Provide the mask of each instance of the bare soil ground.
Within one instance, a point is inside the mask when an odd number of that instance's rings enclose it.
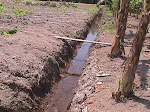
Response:
[[[128,56],[130,49],[130,47],[125,47],[126,55],[121,58],[117,58],[111,59],[108,55],[110,52],[111,47],[109,46],[105,47],[101,47],[101,46],[97,44],[92,46],[89,56],[87,60],[87,63],[78,83],[78,86],[76,90],[76,93],[73,99],[69,112],[149,112],[150,110],[150,28],[148,33],[147,33],[143,48],[141,54],[140,59],[136,73],[135,86],[135,95],[136,97],[130,99],[126,99],[126,100],[127,101],[118,103],[114,101],[115,100],[111,98],[112,96],[112,92],[115,92],[118,86],[120,78],[121,78],[123,68],[123,64],[126,59]],[[138,26],[139,20],[136,19],[132,17],[129,17],[125,39],[125,44],[129,46],[133,45],[132,44],[133,37],[137,30],[136,31],[136,26]],[[114,28],[110,30],[109,29],[105,29],[104,31],[100,30],[100,31],[97,37],[97,41],[112,43],[115,32]],[[101,22],[102,24],[101,28],[103,28],[108,22],[113,21],[111,17],[106,19],[105,14]],[[111,76],[103,77],[98,77],[97,74],[102,74],[104,73],[108,74]]]
[[[50,90],[51,86],[57,82],[61,77],[61,68],[65,68],[66,64],[69,63],[69,58],[73,57],[73,52],[77,43],[70,41],[63,41],[59,39],[54,38],[54,35],[81,38],[83,38],[87,31],[88,22],[93,13],[91,10],[96,5],[75,4],[70,5],[66,3],[53,2],[52,3],[46,2],[34,2],[33,4],[19,3],[15,4],[21,8],[26,11],[30,9],[35,9],[31,12],[27,12],[26,16],[22,17],[16,17],[12,13],[14,9],[12,7],[12,3],[16,3],[11,0],[2,0],[7,9],[7,16],[1,16],[0,21],[0,31],[7,31],[12,28],[16,28],[20,29],[16,33],[11,36],[1,35],[0,38],[0,111],[14,111],[18,112],[35,110],[36,111],[40,103],[41,98],[45,97]]]

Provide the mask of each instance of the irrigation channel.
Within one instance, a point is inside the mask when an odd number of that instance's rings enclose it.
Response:
[[[78,51],[76,56],[74,57],[72,62],[68,70],[68,71],[68,76],[60,81],[57,86],[57,90],[56,91],[52,96],[50,99],[51,100],[50,104],[47,105],[47,110],[46,108],[45,112],[56,112],[53,110],[57,110],[59,112],[66,112],[69,107],[70,104],[74,95],[75,89],[77,86],[77,84],[79,77],[81,74],[86,62],[86,58],[88,57],[89,50],[92,44],[93,43],[84,42],[81,47]],[[88,34],[86,38],[86,40],[89,40],[93,41],[95,40],[98,33],[100,22],[101,17],[99,17],[97,16],[93,22]],[[71,75],[69,75],[69,74],[73,74]]]

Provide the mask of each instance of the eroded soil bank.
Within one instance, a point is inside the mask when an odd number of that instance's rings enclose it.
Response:
[[[7,13],[8,16],[2,16],[0,19],[0,31],[7,31],[12,28],[16,28],[20,29],[16,33],[11,36],[1,35],[0,40],[0,112],[7,111],[13,112],[12,111],[18,112],[27,111],[25,112],[37,111],[41,102],[40,102],[46,95],[50,91],[51,87],[61,79],[61,74],[69,61],[69,59],[73,56],[77,43],[75,42],[62,40],[54,38],[54,35],[71,37],[72,38],[84,38],[88,31],[88,27],[91,25],[92,21],[93,10],[96,12],[95,5],[78,4],[74,4],[70,5],[67,3],[58,3],[40,2],[34,2],[33,4],[19,3],[15,4],[26,11],[32,8],[35,10],[32,13],[31,11],[26,14],[26,16],[16,19],[15,15],[12,14],[13,9],[12,6],[13,1],[9,0],[2,0],[7,7],[9,11]]]
[[[42,103],[41,107],[44,111],[45,112],[52,112],[56,111],[61,112],[67,112],[70,106],[70,104],[74,95],[75,89],[77,87],[77,83],[80,76],[82,72],[86,62],[86,58],[88,57],[90,46],[91,48],[92,43],[87,42],[83,42],[82,45],[79,45],[79,49],[77,49],[77,54],[75,53],[76,54],[71,61],[70,65],[69,63],[69,68],[67,68],[63,75],[64,78],[58,83],[53,92],[53,94],[51,93],[48,94],[44,99]],[[99,30],[99,25],[102,15],[103,12],[101,8],[93,17],[93,18],[90,23],[92,23],[90,27],[89,28],[87,36],[86,35],[85,40],[92,41],[96,39],[97,33]]]
[[[146,36],[146,37],[143,48],[141,54],[140,59],[137,70],[134,88],[135,92],[135,97],[132,99],[126,99],[125,102],[116,103],[113,98],[111,100],[112,92],[113,92],[117,90],[119,79],[121,78],[121,74],[124,64],[124,62],[128,56],[129,50],[130,52],[130,47],[132,44],[133,37],[137,30],[137,27],[140,21],[132,17],[129,17],[128,21],[126,34],[125,38],[125,42],[126,48],[125,46],[126,55],[121,58],[115,58],[113,59],[109,57],[108,56],[110,52],[111,48],[110,46],[102,47],[103,46],[97,44],[93,45],[93,46],[90,51],[91,51],[87,60],[86,66],[79,80],[77,90],[76,88],[76,93],[71,104],[71,106],[69,112],[149,112],[150,110],[150,94],[149,96],[150,90],[150,29]],[[108,13],[109,12],[105,10],[105,14],[104,14],[102,19],[101,24],[102,25],[97,37],[97,41],[105,42],[108,43],[112,43],[115,32],[115,29],[113,29],[112,24],[114,21]],[[101,77],[101,75],[104,75],[105,73],[105,77]]]

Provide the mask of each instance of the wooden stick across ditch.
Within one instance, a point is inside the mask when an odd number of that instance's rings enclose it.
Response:
[[[53,36],[56,38],[63,39],[76,41],[83,42],[93,43],[98,44],[108,45],[111,46],[113,44],[109,43],[99,42],[87,40],[77,39],[65,37],[57,36]]]

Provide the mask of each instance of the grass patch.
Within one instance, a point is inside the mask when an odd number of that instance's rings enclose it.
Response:
[[[109,18],[113,16],[113,15],[112,11],[105,11],[105,18]]]
[[[87,5],[86,7],[89,12],[90,10],[89,14],[90,16],[96,13],[99,9],[96,5]]]
[[[105,24],[102,28],[102,31],[106,30],[110,30],[115,29],[115,25],[111,23],[107,23],[109,24]]]
[[[11,30],[6,31],[2,31],[1,30],[0,35],[11,36],[16,33],[18,33],[16,32],[20,29],[16,28],[12,28]]]
[[[99,9],[97,6],[98,5],[92,4],[88,4],[78,3],[74,3],[75,7],[76,5],[78,9],[83,9],[89,11],[89,14],[90,16],[96,13]]]
[[[73,31],[67,30],[66,29],[66,33],[69,34],[73,37],[75,37],[75,33]]]
[[[63,13],[67,12],[68,7],[62,7],[56,6],[55,9],[55,11],[61,12],[65,12]],[[51,7],[50,8],[51,10]]]
[[[0,2],[0,15],[6,15],[6,12],[7,10],[3,2]]]
[[[95,14],[99,9],[97,7],[93,7],[95,8],[89,9],[91,14]]]

